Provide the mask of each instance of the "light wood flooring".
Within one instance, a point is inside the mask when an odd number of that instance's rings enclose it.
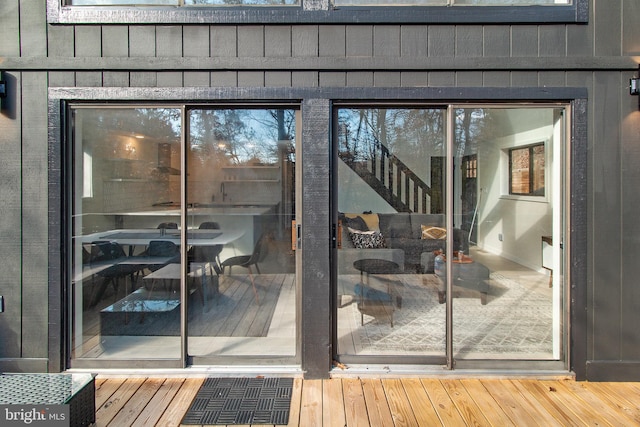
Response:
[[[323,380],[305,380],[295,378],[288,426],[310,427],[315,426],[339,427],[364,426],[605,426],[625,426],[640,425],[640,383],[593,383],[568,380],[506,379],[471,378],[466,379],[418,378],[374,379],[338,378]],[[178,426],[204,379],[200,378],[110,378],[98,376],[96,383],[96,425],[117,427],[134,426]]]

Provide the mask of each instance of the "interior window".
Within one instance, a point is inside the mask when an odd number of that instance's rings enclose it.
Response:
[[[509,194],[518,195],[544,196],[545,182],[545,155],[544,144],[543,143],[521,148],[514,148],[509,150],[510,186]]]

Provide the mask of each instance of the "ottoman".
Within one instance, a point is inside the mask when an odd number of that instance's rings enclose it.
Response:
[[[452,285],[480,292],[481,305],[486,305],[488,292],[490,287],[490,272],[488,268],[480,263],[474,261],[467,257],[463,262],[453,261],[453,276]],[[432,252],[425,252],[421,254],[421,265],[424,273],[428,269],[430,265],[434,266],[434,272],[438,279],[439,284],[438,295],[439,303],[443,304],[446,300],[446,282],[447,278],[446,261],[442,255],[437,256]]]

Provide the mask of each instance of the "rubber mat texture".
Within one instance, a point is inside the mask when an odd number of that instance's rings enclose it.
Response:
[[[233,425],[242,424],[259,424],[282,425],[288,423],[293,382],[293,378],[207,378],[196,395],[182,421],[186,425],[221,424]]]

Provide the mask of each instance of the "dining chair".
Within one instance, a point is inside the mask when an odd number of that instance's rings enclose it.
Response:
[[[220,261],[220,254],[223,249],[223,245],[215,245],[213,246],[194,246],[189,249],[188,255],[188,259],[190,262],[205,263],[209,263],[211,276],[213,276],[214,270],[217,275],[221,274]],[[199,229],[220,230],[220,226],[217,222],[209,221],[200,224]]]
[[[93,288],[90,300],[90,307],[94,307],[102,298],[107,287],[111,283],[114,290],[114,295],[116,299],[118,294],[120,279],[131,275],[132,282],[134,274],[144,268],[144,266],[127,264],[120,264],[120,261],[125,260],[127,257],[124,250],[118,243],[109,241],[93,241],[91,245],[89,253],[89,263],[103,262],[114,264],[96,274],[98,276],[103,278],[103,279],[97,290]]]
[[[221,263],[222,270],[222,274],[224,274],[225,268],[229,266],[229,274],[231,274],[232,266],[239,266],[247,269],[252,285],[256,301],[259,305],[259,299],[252,270],[252,266],[255,266],[257,273],[261,275],[258,263],[263,262],[267,254],[268,243],[271,241],[273,237],[271,232],[264,232],[256,242],[252,254],[235,256],[226,259]]]

